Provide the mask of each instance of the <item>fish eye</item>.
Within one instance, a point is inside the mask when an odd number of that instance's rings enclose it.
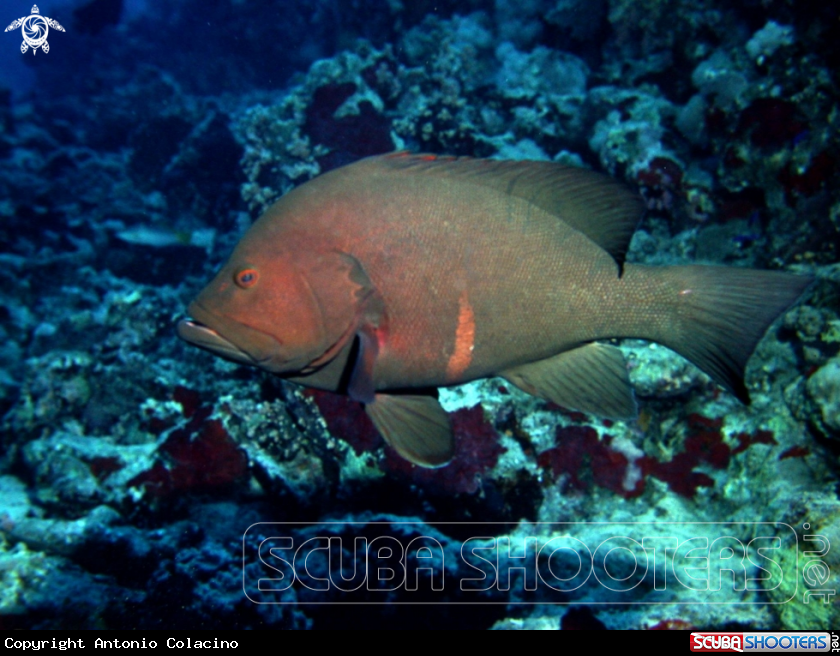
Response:
[[[259,275],[255,268],[245,268],[238,271],[234,276],[234,280],[237,285],[242,288],[248,288],[253,286],[258,281]]]

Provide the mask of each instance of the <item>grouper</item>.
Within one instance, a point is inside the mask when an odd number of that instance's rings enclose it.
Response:
[[[616,338],[640,338],[666,345],[690,360],[743,402],[750,402],[743,378],[746,362],[771,323],[800,297],[810,279],[786,273],[717,266],[643,266],[623,261],[644,206],[639,195],[606,175],[549,162],[488,160],[396,153],[368,158],[319,176],[284,195],[261,216],[239,242],[227,263],[188,307],[189,318],[178,323],[178,333],[186,341],[235,362],[258,367],[305,386],[344,393],[361,402],[384,438],[401,456],[422,467],[444,466],[453,454],[453,436],[434,389],[498,375],[527,392],[566,407],[612,418],[632,418],[637,410],[624,358],[618,347],[602,342]]]

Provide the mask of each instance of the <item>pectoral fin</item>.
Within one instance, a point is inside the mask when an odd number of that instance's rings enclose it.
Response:
[[[454,442],[447,414],[436,399],[428,396],[376,394],[374,402],[366,405],[366,411],[387,443],[398,452],[400,456],[421,467],[434,468],[446,465],[452,458],[454,451]]]
[[[373,403],[375,396],[374,369],[378,351],[378,341],[372,329],[365,327],[357,333],[358,345],[355,363],[349,380],[348,393],[352,399],[367,404]]]
[[[530,394],[552,401],[563,406],[605,417],[620,418],[636,417],[637,409],[623,355],[618,348],[598,343],[591,343],[546,359],[501,372],[502,376],[511,383]]]

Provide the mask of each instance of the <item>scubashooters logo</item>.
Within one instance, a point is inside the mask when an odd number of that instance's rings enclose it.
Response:
[[[50,48],[47,38],[50,27],[61,32],[65,32],[65,30],[58,22],[53,19],[40,15],[39,9],[37,5],[33,5],[30,15],[19,18],[12,22],[5,30],[7,33],[20,27],[23,37],[23,41],[21,45],[21,52],[25,53],[31,48],[34,56],[40,47],[44,53],[48,53]]]
[[[329,604],[396,603],[639,604],[782,604],[793,600],[798,588],[797,533],[787,524],[770,522],[746,523],[716,522],[520,523],[511,535],[511,526],[491,523],[432,523],[392,521],[305,523],[261,523],[252,525],[243,536],[243,591],[249,600],[263,604],[324,603]],[[777,590],[772,602],[767,602],[767,590]]]
[[[798,653],[817,652],[826,652],[830,651],[833,636],[826,632],[789,632],[745,633],[693,632],[690,637],[690,648],[692,652],[794,652]]]

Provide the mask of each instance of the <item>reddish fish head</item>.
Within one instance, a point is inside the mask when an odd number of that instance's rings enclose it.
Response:
[[[178,335],[188,342],[235,362],[257,366],[277,374],[310,370],[330,349],[331,341],[320,304],[302,269],[291,255],[265,256],[256,251],[241,253],[236,250],[230,260],[188,307],[189,318],[178,323]]]

